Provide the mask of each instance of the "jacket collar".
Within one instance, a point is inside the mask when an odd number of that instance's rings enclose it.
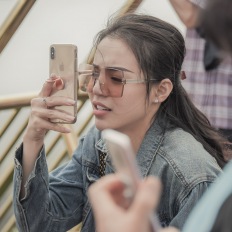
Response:
[[[158,124],[155,120],[145,135],[139,150],[136,157],[137,163],[140,168],[141,174],[143,178],[147,176],[157,154],[164,138],[163,131],[162,133],[162,129]]]
[[[147,176],[151,167],[152,163],[153,163],[155,158],[164,138],[164,134],[161,127],[159,125],[156,121],[154,121],[151,126],[146,133],[139,150],[136,156],[137,163],[139,167],[141,174],[143,178]],[[96,144],[97,145],[95,145],[98,150],[102,152],[107,153],[106,160],[107,165],[109,169],[109,170],[113,171],[115,170],[113,166],[112,165],[110,157],[108,153],[106,152],[108,151],[105,143],[101,137]]]

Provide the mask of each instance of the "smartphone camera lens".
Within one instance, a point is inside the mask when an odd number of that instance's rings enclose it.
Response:
[[[53,47],[51,47],[50,53],[51,59],[54,59],[55,57],[55,48]]]

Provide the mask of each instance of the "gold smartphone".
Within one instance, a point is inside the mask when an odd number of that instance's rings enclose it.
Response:
[[[50,94],[53,96],[64,96],[72,99],[77,102],[78,85],[77,74],[77,54],[78,50],[76,45],[70,44],[53,44],[50,46],[50,50],[49,55],[50,55],[49,68],[49,76],[53,75],[61,77],[64,83],[64,88],[60,90],[55,90]],[[77,114],[77,103],[73,106],[56,106],[55,108],[61,111],[64,111],[76,118],[71,122],[64,121],[56,119],[50,121],[57,123],[61,123],[68,124],[76,122]]]

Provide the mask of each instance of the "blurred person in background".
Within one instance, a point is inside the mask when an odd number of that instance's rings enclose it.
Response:
[[[212,40],[212,37],[205,38],[205,31],[201,24],[198,20],[201,10],[205,8],[207,0],[170,0],[170,2],[187,29],[185,41],[186,41],[186,56],[183,65],[183,69],[186,73],[187,78],[183,83],[183,85],[196,106],[207,116],[211,124],[215,127],[226,137],[232,142],[232,64],[232,59],[227,55],[223,54]],[[212,26],[214,30],[218,26],[222,26],[219,33],[224,29],[224,25],[218,25],[215,17],[215,24]]]
[[[231,218],[232,212],[232,159],[225,167],[223,172],[211,187],[204,195],[191,213],[184,227],[183,232],[195,232],[197,225],[197,232],[232,232],[232,222]],[[205,37],[213,42],[218,48],[232,57],[232,0],[209,0],[206,7],[200,14],[199,23],[205,31]],[[230,153],[232,153],[232,149],[230,144]],[[232,78],[230,78],[230,83],[232,83]],[[229,118],[232,118],[231,114]]]

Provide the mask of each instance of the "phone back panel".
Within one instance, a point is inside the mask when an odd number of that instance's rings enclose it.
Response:
[[[50,76],[53,75],[61,77],[64,83],[64,88],[61,90],[54,90],[51,94],[51,95],[56,96],[64,96],[72,99],[76,101],[77,101],[78,84],[77,75],[77,46],[70,44],[54,44],[50,46],[50,55],[49,72]],[[60,106],[54,107],[59,110],[64,111],[75,117],[75,119],[72,123],[76,122],[77,106],[76,104],[73,106]],[[54,120],[51,122],[60,123],[69,123],[71,122],[62,121],[58,120]]]

